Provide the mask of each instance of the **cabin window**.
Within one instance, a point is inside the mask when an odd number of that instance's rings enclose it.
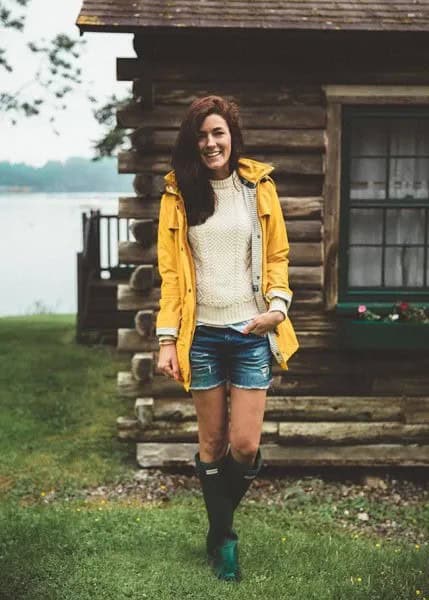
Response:
[[[343,112],[339,276],[339,301],[393,301],[404,296],[413,301],[427,301],[429,297],[429,109],[420,107],[394,108],[390,107],[376,108],[345,106]]]

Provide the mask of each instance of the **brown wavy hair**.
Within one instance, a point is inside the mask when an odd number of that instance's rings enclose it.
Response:
[[[238,168],[238,163],[243,147],[243,140],[239,120],[239,109],[237,104],[215,95],[211,95],[194,100],[190,106],[181,124],[172,155],[172,165],[175,172],[176,180],[184,202],[189,225],[196,225],[204,223],[208,217],[214,213],[215,207],[215,196],[214,191],[209,181],[210,171],[202,162],[198,146],[198,136],[201,125],[207,116],[214,113],[224,118],[229,128],[231,139],[231,153],[229,163],[229,173]]]

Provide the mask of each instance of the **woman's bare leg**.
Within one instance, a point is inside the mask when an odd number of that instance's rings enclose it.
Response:
[[[207,390],[191,390],[191,392],[197,414],[200,455],[200,459],[205,462],[212,462],[218,460],[225,455],[228,445],[228,409],[226,393],[226,385],[223,384],[217,387]]]
[[[241,388],[231,385],[230,391],[231,397],[230,434],[231,454],[236,461],[249,464],[253,464],[259,447],[265,408],[266,404],[267,390],[263,389],[247,389]]]

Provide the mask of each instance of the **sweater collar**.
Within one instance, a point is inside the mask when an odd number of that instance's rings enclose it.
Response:
[[[229,176],[223,179],[210,179],[210,183],[213,189],[216,190],[232,188],[237,180],[238,179],[237,175],[235,171],[233,171]]]

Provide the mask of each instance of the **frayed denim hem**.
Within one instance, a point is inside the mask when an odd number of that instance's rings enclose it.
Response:
[[[274,378],[272,378],[266,386],[255,386],[257,385],[251,386],[247,386],[236,384],[231,382],[230,385],[241,389],[264,389],[266,390],[270,388],[271,387],[274,380]]]
[[[208,387],[194,387],[192,386],[188,389],[191,391],[202,391],[206,390],[213,389],[221,385],[227,381],[226,379],[223,380],[215,384]]]
[[[231,383],[231,386],[242,389],[247,389],[252,390],[250,389],[266,390],[270,388],[271,387],[271,383],[270,385],[261,387],[257,386],[244,386]]]

